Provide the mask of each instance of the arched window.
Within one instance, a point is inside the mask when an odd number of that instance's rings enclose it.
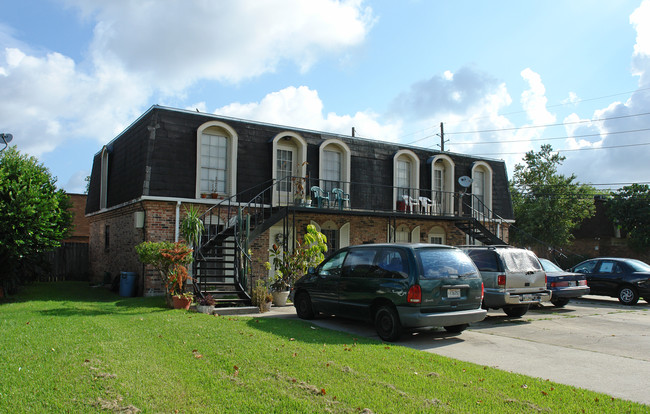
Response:
[[[473,209],[485,215],[489,214],[492,209],[492,168],[486,162],[478,161],[473,164],[472,171],[472,205]]]
[[[276,191],[273,191],[273,201],[274,205],[281,204],[289,204],[293,202],[295,198],[301,198],[308,194],[307,169],[306,161],[307,159],[307,145],[304,139],[296,133],[287,131],[279,134],[274,137],[272,143],[272,178],[277,181]]]
[[[351,164],[351,152],[348,146],[342,141],[335,139],[330,139],[325,141],[320,145],[319,152],[319,171],[320,187],[329,193],[334,188],[341,188],[345,193],[349,193],[350,172]]]
[[[419,176],[420,164],[419,159],[416,154],[409,150],[400,150],[394,155],[393,172],[393,177],[394,189],[393,193],[395,206],[397,202],[403,201],[404,197],[410,197],[416,199],[419,197]]]
[[[222,122],[216,121],[210,121],[200,126],[197,131],[197,168],[196,197],[206,193],[218,193],[222,198],[236,194],[237,149],[238,137],[234,129]]]
[[[107,198],[108,176],[109,156],[109,152],[108,147],[104,146],[101,152],[101,158],[100,181],[100,209],[105,209],[107,206]]]
[[[432,228],[431,228],[428,233],[428,241],[429,243],[438,244],[446,244],[446,234],[445,230],[441,227],[440,226],[436,226]]]
[[[433,203],[433,214],[453,215],[453,206],[455,167],[453,160],[447,155],[440,154],[432,158],[431,178],[432,186],[432,195],[431,199]]]

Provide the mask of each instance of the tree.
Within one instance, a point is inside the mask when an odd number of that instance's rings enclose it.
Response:
[[[4,151],[0,157],[0,283],[6,291],[12,291],[22,282],[27,281],[34,276],[32,271],[42,260],[44,253],[60,246],[60,241],[65,238],[72,222],[71,201],[65,192],[56,188],[56,179],[51,176],[49,170],[38,162],[36,158],[20,154],[15,146]]]
[[[519,164],[515,166],[513,179],[510,184],[516,227],[522,232],[515,232],[514,237],[516,241],[522,244],[530,243],[530,236],[556,247],[561,247],[567,245],[573,237],[572,232],[583,220],[592,216],[595,211],[593,199],[596,190],[591,186],[575,182],[575,174],[567,177],[558,173],[557,168],[566,159],[557,153],[553,153],[551,145],[542,145],[539,152],[530,151],[524,156],[525,165]]]
[[[607,211],[608,215],[620,228],[628,233],[629,246],[637,250],[643,250],[650,247],[650,186],[638,184],[623,187],[614,193],[612,197],[607,204]]]

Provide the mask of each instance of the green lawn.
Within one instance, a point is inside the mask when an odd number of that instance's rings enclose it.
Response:
[[[222,317],[165,309],[161,298],[122,298],[101,288],[91,288],[79,283],[53,283],[30,286],[22,295],[0,302],[0,413],[82,412],[148,413],[345,412],[400,413],[423,412],[476,413],[567,412],[581,413],[626,412],[648,412],[649,406],[613,399],[605,395],[447,358],[411,349],[314,327],[308,322],[268,318]]]

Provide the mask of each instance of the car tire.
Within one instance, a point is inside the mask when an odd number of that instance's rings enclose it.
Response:
[[[398,314],[395,309],[389,306],[381,306],[377,311],[374,318],[375,326],[378,336],[383,340],[391,342],[397,341],[400,338],[402,329]]]
[[[553,298],[555,299],[551,299],[551,302],[555,307],[560,308],[564,307],[567,303],[568,304],[570,299],[568,298]]]
[[[631,306],[636,304],[639,300],[639,296],[637,290],[632,286],[628,285],[624,285],[619,289],[618,294],[618,298],[620,303],[624,305]]]
[[[444,326],[444,328],[447,332],[452,333],[460,333],[468,328],[469,324],[460,324],[458,325]]]
[[[529,309],[529,305],[526,305],[522,306],[512,306],[504,307],[503,310],[509,317],[520,317],[527,313],[528,309]]]
[[[295,300],[295,304],[296,312],[299,318],[309,320],[314,318],[315,316],[312,303],[308,293],[300,293]]]

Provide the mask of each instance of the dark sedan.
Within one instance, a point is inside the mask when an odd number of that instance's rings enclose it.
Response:
[[[573,267],[570,271],[585,274],[590,290],[590,294],[617,297],[622,304],[627,305],[635,305],[642,296],[646,302],[650,302],[650,265],[636,259],[618,258],[597,258],[585,261]]]
[[[557,307],[563,307],[569,302],[571,298],[576,298],[589,293],[590,289],[587,285],[586,278],[584,274],[568,272],[563,270],[548,259],[539,258],[542,266],[547,275],[547,288],[552,291],[551,303]]]

